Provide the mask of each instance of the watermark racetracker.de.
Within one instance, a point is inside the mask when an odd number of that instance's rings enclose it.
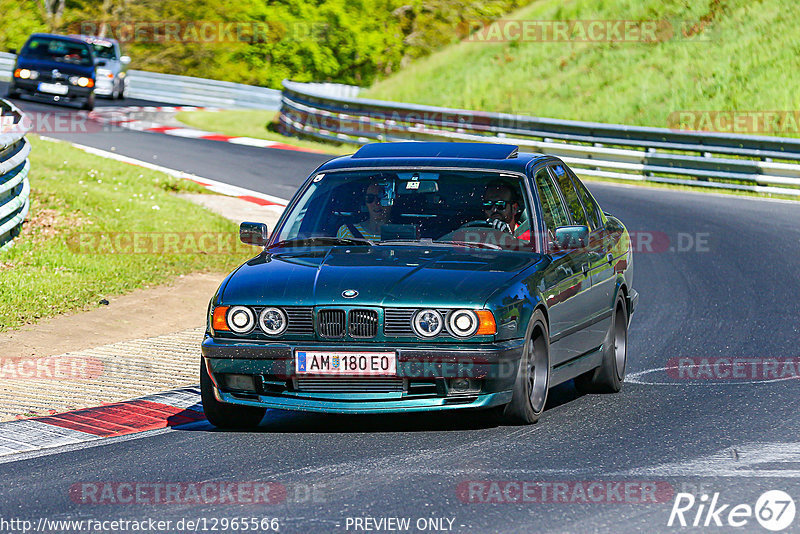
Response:
[[[112,38],[124,43],[157,43],[161,44],[180,43],[267,43],[285,40],[322,39],[330,24],[324,21],[285,21],[275,20],[265,21],[179,20],[124,20],[108,21],[86,20],[70,24],[71,32],[87,35],[103,35],[107,38]]]
[[[572,504],[654,504],[670,502],[675,492],[671,484],[664,481],[618,480],[583,480],[561,481],[529,480],[467,480],[459,483],[456,489],[457,496],[461,502],[469,504],[544,504],[549,503]]]
[[[504,19],[492,21],[474,19],[461,23],[459,29],[460,34],[468,34],[464,41],[481,43],[506,42],[546,43],[551,42],[574,43],[656,43],[670,41],[682,41],[694,37],[698,40],[710,40],[712,36],[709,28],[700,21],[672,19],[640,20],[577,19],[567,20],[526,20]]]

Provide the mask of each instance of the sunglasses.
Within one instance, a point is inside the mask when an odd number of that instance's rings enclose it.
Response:
[[[366,204],[370,204],[381,201],[382,199],[386,198],[385,196],[374,194],[366,194],[365,197],[365,202]]]
[[[484,201],[483,206],[484,210],[488,211],[493,209],[494,207],[501,211],[506,209],[506,207],[512,203],[510,201],[502,200],[497,200],[495,201]]]

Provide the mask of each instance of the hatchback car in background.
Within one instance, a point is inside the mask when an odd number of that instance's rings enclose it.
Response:
[[[95,56],[91,47],[83,40],[71,37],[51,34],[36,33],[30,36],[18,54],[8,92],[8,97],[15,98],[25,95],[36,97],[44,97],[55,102],[78,103],[83,109],[90,110],[94,109],[96,76],[95,67]]]
[[[267,408],[336,413],[391,413],[439,410],[490,409],[507,422],[532,424],[542,415],[550,388],[573,378],[578,389],[587,392],[619,392],[625,376],[628,326],[639,296],[632,286],[632,251],[626,226],[603,210],[574,173],[557,157],[519,152],[515,145],[422,142],[369,144],[350,156],[336,158],[320,166],[293,197],[270,237],[263,223],[241,223],[240,240],[263,248],[259,254],[236,269],[223,282],[209,304],[207,329],[202,346],[201,385],[203,406],[209,421],[220,428],[257,426]]]
[[[128,55],[122,55],[119,42],[115,39],[81,35],[71,35],[74,37],[83,40],[92,47],[96,58],[97,70],[96,86],[95,91],[98,96],[107,97],[114,99],[122,99],[126,97],[128,86],[127,72],[131,59]]]

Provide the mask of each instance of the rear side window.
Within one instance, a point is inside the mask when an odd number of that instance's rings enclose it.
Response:
[[[603,223],[600,213],[599,208],[593,198],[584,184],[570,171],[569,173],[572,178],[580,198],[586,211],[592,229],[596,229],[601,227]]]
[[[577,225],[587,225],[586,216],[573,183],[566,171],[563,165],[554,165],[550,167],[557,182],[560,187],[567,205],[568,210],[571,216],[573,223]]]
[[[556,187],[551,177],[546,168],[543,168],[535,174],[535,182],[539,195],[542,206],[542,213],[545,224],[550,230],[563,226],[569,225],[570,223]]]

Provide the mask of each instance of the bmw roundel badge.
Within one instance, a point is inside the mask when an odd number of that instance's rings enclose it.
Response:
[[[355,298],[359,294],[357,290],[352,289],[348,289],[348,290],[343,291],[342,296],[345,298]]]

